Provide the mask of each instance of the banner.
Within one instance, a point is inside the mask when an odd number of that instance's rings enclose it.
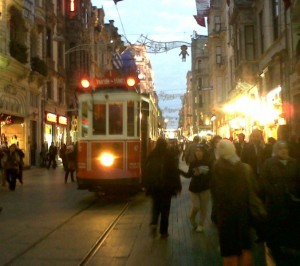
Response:
[[[163,92],[161,92],[158,94],[159,100],[165,101],[166,100],[170,100],[179,99],[179,98],[181,99],[185,96],[181,94],[167,94]]]
[[[206,27],[205,17],[197,16],[199,15],[194,15],[194,17],[198,24],[199,25],[203,27]]]
[[[210,0],[196,0],[196,6],[197,12],[197,16],[203,17],[207,17],[208,15],[209,10],[210,6]]]

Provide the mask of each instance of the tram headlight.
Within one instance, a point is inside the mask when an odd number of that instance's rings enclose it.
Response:
[[[80,83],[82,87],[82,88],[86,89],[89,88],[90,84],[89,80],[87,79],[82,79],[80,82]]]
[[[102,165],[108,167],[112,166],[114,162],[114,156],[112,154],[108,153],[102,153],[100,156],[99,160]]]
[[[129,87],[133,87],[136,83],[136,80],[132,77],[128,77],[126,81],[126,82]]]

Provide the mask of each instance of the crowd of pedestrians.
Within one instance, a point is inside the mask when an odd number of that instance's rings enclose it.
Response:
[[[243,133],[239,134],[236,140],[226,139],[216,135],[207,143],[196,136],[190,144],[186,145],[181,158],[188,166],[188,172],[179,169],[179,155],[172,149],[167,147],[167,143],[162,139],[158,139],[156,148],[149,156],[143,172],[143,185],[147,193],[152,199],[152,214],[150,224],[150,232],[155,236],[161,214],[160,229],[161,237],[166,237],[168,233],[168,218],[170,210],[172,196],[179,195],[181,188],[179,175],[191,179],[189,187],[191,199],[191,210],[188,218],[191,224],[192,229],[199,233],[205,231],[205,220],[210,219],[217,228],[223,265],[254,265],[252,253],[253,242],[265,243],[277,265],[299,265],[300,257],[300,162],[300,143],[293,138],[292,142],[275,139],[271,137],[264,142],[262,131],[255,129],[248,137],[248,141]],[[207,216],[210,197],[212,201],[211,217]]]
[[[17,181],[23,184],[23,175],[24,159],[25,155],[23,151],[22,151],[15,142],[10,145],[6,142],[0,145],[0,182],[2,186],[8,185],[8,188],[13,191],[16,187]],[[75,182],[76,160],[77,155],[76,148],[74,144],[67,145],[62,143],[60,148],[55,145],[52,141],[48,149],[48,143],[46,142],[42,144],[40,155],[40,166],[49,169],[52,167],[54,170],[57,166],[57,157],[59,156],[61,159],[65,173],[65,183],[67,183],[69,174],[71,177],[71,181]]]
[[[57,159],[58,155],[61,160],[65,174],[64,178],[65,184],[67,183],[69,175],[70,175],[71,181],[75,183],[75,173],[77,166],[77,162],[76,143],[74,144],[70,144],[68,145],[64,143],[61,143],[60,147],[57,147],[54,142],[51,142],[51,143],[48,149],[47,147],[47,143],[43,144],[42,147],[40,154],[40,165],[41,167],[45,167],[48,169],[52,168],[55,169],[57,168]]]

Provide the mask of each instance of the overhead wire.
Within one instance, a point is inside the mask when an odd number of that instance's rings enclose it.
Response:
[[[125,29],[118,9],[117,3],[115,3],[115,5],[118,15],[121,25],[123,32],[123,36],[129,44],[131,44],[128,40],[128,39],[126,35]]]

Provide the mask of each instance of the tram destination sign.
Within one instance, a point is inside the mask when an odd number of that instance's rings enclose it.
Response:
[[[126,78],[122,77],[103,77],[105,78],[97,79],[96,78],[95,83],[96,87],[107,87],[122,86],[126,86]]]

